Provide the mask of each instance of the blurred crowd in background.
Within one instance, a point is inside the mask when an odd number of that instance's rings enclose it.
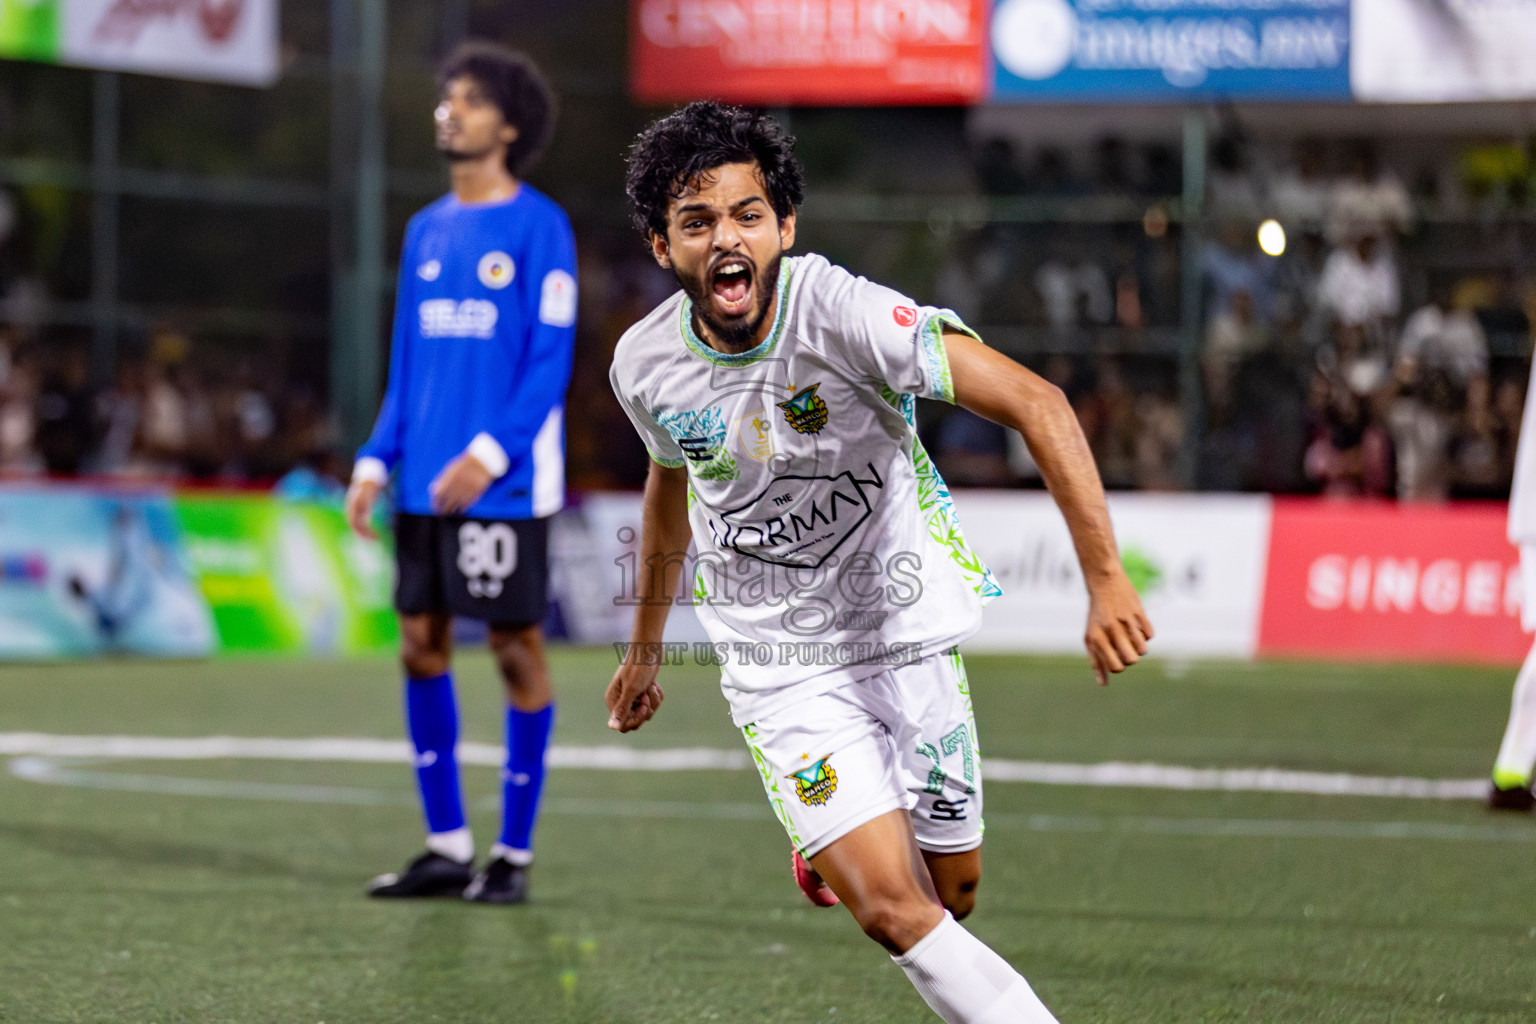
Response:
[[[1110,488],[1348,494],[1430,501],[1507,494],[1522,409],[1536,301],[1536,276],[1524,276],[1531,225],[1530,155],[1519,146],[1470,147],[1414,168],[1389,167],[1369,141],[1305,141],[1265,151],[1233,128],[1214,137],[1199,249],[1198,355],[1191,357],[1177,203],[1181,170],[1172,146],[1105,139],[1078,150],[1017,146],[1002,137],[966,143],[962,193],[1006,211],[1010,202],[1050,203],[1071,216],[1018,217],[926,229],[918,270],[895,276],[921,300],[953,308],[995,345],[1029,365],[1067,392]],[[93,386],[86,347],[57,342],[48,325],[28,322],[29,295],[42,287],[17,259],[0,261],[0,474],[168,479],[219,485],[289,484],[334,492],[351,467],[314,360],[294,356],[325,341],[231,350],[173,322],[151,323],[123,349],[110,380]],[[572,487],[633,487],[643,481],[644,455],[607,388],[607,365],[617,338],[675,287],[632,236],[609,226],[588,231],[577,217],[582,263],[580,336],[568,428]],[[925,403],[920,432],[944,474],[956,486],[1039,487],[1038,473],[1019,437],[969,414]],[[0,254],[16,217],[9,197],[0,199]],[[1079,216],[1097,202],[1135,210],[1140,216]]]
[[[994,195],[1130,197],[1149,203],[1142,224],[1102,227],[985,225],[966,239],[938,277],[935,297],[977,324],[1032,324],[1015,353],[1067,392],[1090,440],[1107,484],[1114,488],[1320,493],[1430,501],[1507,495],[1521,418],[1536,307],[1536,269],[1528,251],[1531,163],[1518,147],[1476,147],[1432,153],[1409,182],[1382,164],[1373,142],[1304,140],[1279,152],[1263,152],[1234,130],[1214,139],[1199,255],[1198,357],[1181,379],[1181,274],[1166,208],[1156,200],[1177,190],[1177,166],[1170,149],[1102,140],[1074,172],[1064,152],[1047,146],[1026,160],[1003,138],[983,145],[976,166],[979,186]],[[967,414],[953,414],[940,421],[930,440],[938,462],[954,484],[1009,486],[1038,480],[1019,438]],[[1180,401],[1184,389],[1197,389],[1198,402]]]
[[[0,327],[0,473],[8,477],[83,476],[232,485],[269,484],[296,470],[339,481],[348,468],[336,446],[336,427],[316,386],[301,380],[286,380],[249,357],[228,363],[210,352],[197,359],[194,344],[186,335],[165,327],[151,331],[145,356],[120,360],[110,384],[92,388],[87,350],[82,347],[53,348],[12,323]]]

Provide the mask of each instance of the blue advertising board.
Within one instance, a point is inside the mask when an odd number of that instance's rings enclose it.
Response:
[[[126,653],[166,657],[204,656],[215,651],[216,638],[211,613],[185,558],[181,536],[169,496],[163,493],[10,486],[0,489],[0,658],[36,659]]]
[[[1350,0],[996,0],[990,33],[995,67],[994,101],[1161,102],[1212,98],[1346,101],[1350,99]]]

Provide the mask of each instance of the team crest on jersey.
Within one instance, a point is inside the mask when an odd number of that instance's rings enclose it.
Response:
[[[829,410],[825,401],[818,397],[819,382],[797,392],[791,399],[777,404],[784,412],[786,419],[793,429],[802,434],[817,434],[826,426],[829,416]]]
[[[794,782],[797,796],[804,805],[811,806],[825,806],[837,790],[838,779],[836,773],[829,763],[830,755],[823,758],[804,770],[793,773],[788,777]]]
[[[487,253],[480,260],[477,268],[478,278],[485,287],[495,290],[503,289],[511,283],[515,276],[515,263],[507,253],[498,250]]]
[[[739,419],[737,426],[737,432],[742,448],[746,455],[757,461],[765,463],[769,462],[775,453],[770,421],[764,410],[759,410]]]
[[[417,274],[420,279],[427,282],[431,282],[435,281],[440,277],[442,268],[439,260],[433,259],[423,263],[418,267]]]

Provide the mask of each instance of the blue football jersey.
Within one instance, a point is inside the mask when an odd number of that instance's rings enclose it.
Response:
[[[358,458],[378,460],[396,476],[398,508],[407,513],[432,514],[429,485],[449,462],[470,449],[494,472],[505,469],[467,515],[486,518],[522,519],[548,516],[562,508],[564,493],[563,409],[572,366],[577,299],[575,242],[567,215],[554,201],[523,182],[514,198],[497,203],[465,204],[449,194],[418,213],[407,227],[400,269],[387,390],[372,434]]]

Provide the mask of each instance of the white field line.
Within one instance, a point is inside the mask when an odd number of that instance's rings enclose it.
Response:
[[[268,760],[314,762],[411,763],[412,751],[405,741],[351,738],[284,739],[217,736],[177,738],[130,736],[71,736],[34,733],[0,733],[0,756],[37,756],[139,760]],[[575,747],[556,745],[549,750],[549,764],[553,767],[635,771],[746,770],[752,766],[746,751],[699,748],[646,749],[618,746]],[[506,757],[502,746],[464,741],[456,749],[461,764],[501,767]]]
[[[1073,816],[996,812],[986,815],[989,823],[1000,830],[1057,833],[1125,834],[1191,837],[1463,841],[1536,842],[1536,827],[1508,825],[1473,825],[1429,822],[1274,819],[1173,818],[1144,816]],[[414,798],[403,791],[197,779],[88,770],[77,760],[22,756],[9,761],[11,774],[37,783],[99,790],[321,804],[414,806]],[[586,817],[692,821],[756,821],[772,827],[774,819],[762,802],[651,801],[554,797],[543,803],[544,813]],[[483,801],[483,810],[498,809],[499,798]]]
[[[1444,780],[1297,771],[1278,769],[1215,769],[1114,762],[1095,764],[1054,763],[984,758],[983,777],[987,783],[1013,782],[1119,788],[1149,788],[1195,791],[1261,792],[1424,799],[1483,799],[1488,783],[1482,779]],[[139,760],[277,760],[315,762],[407,763],[412,759],[409,745],[403,741],[354,738],[291,739],[227,737],[68,736],[37,733],[0,733],[0,755]],[[555,746],[550,749],[549,764],[556,768],[629,771],[749,770],[752,766],[746,752],[705,747],[650,749],[616,746]],[[500,746],[468,742],[458,745],[459,760],[468,765],[499,767],[505,759]]]

